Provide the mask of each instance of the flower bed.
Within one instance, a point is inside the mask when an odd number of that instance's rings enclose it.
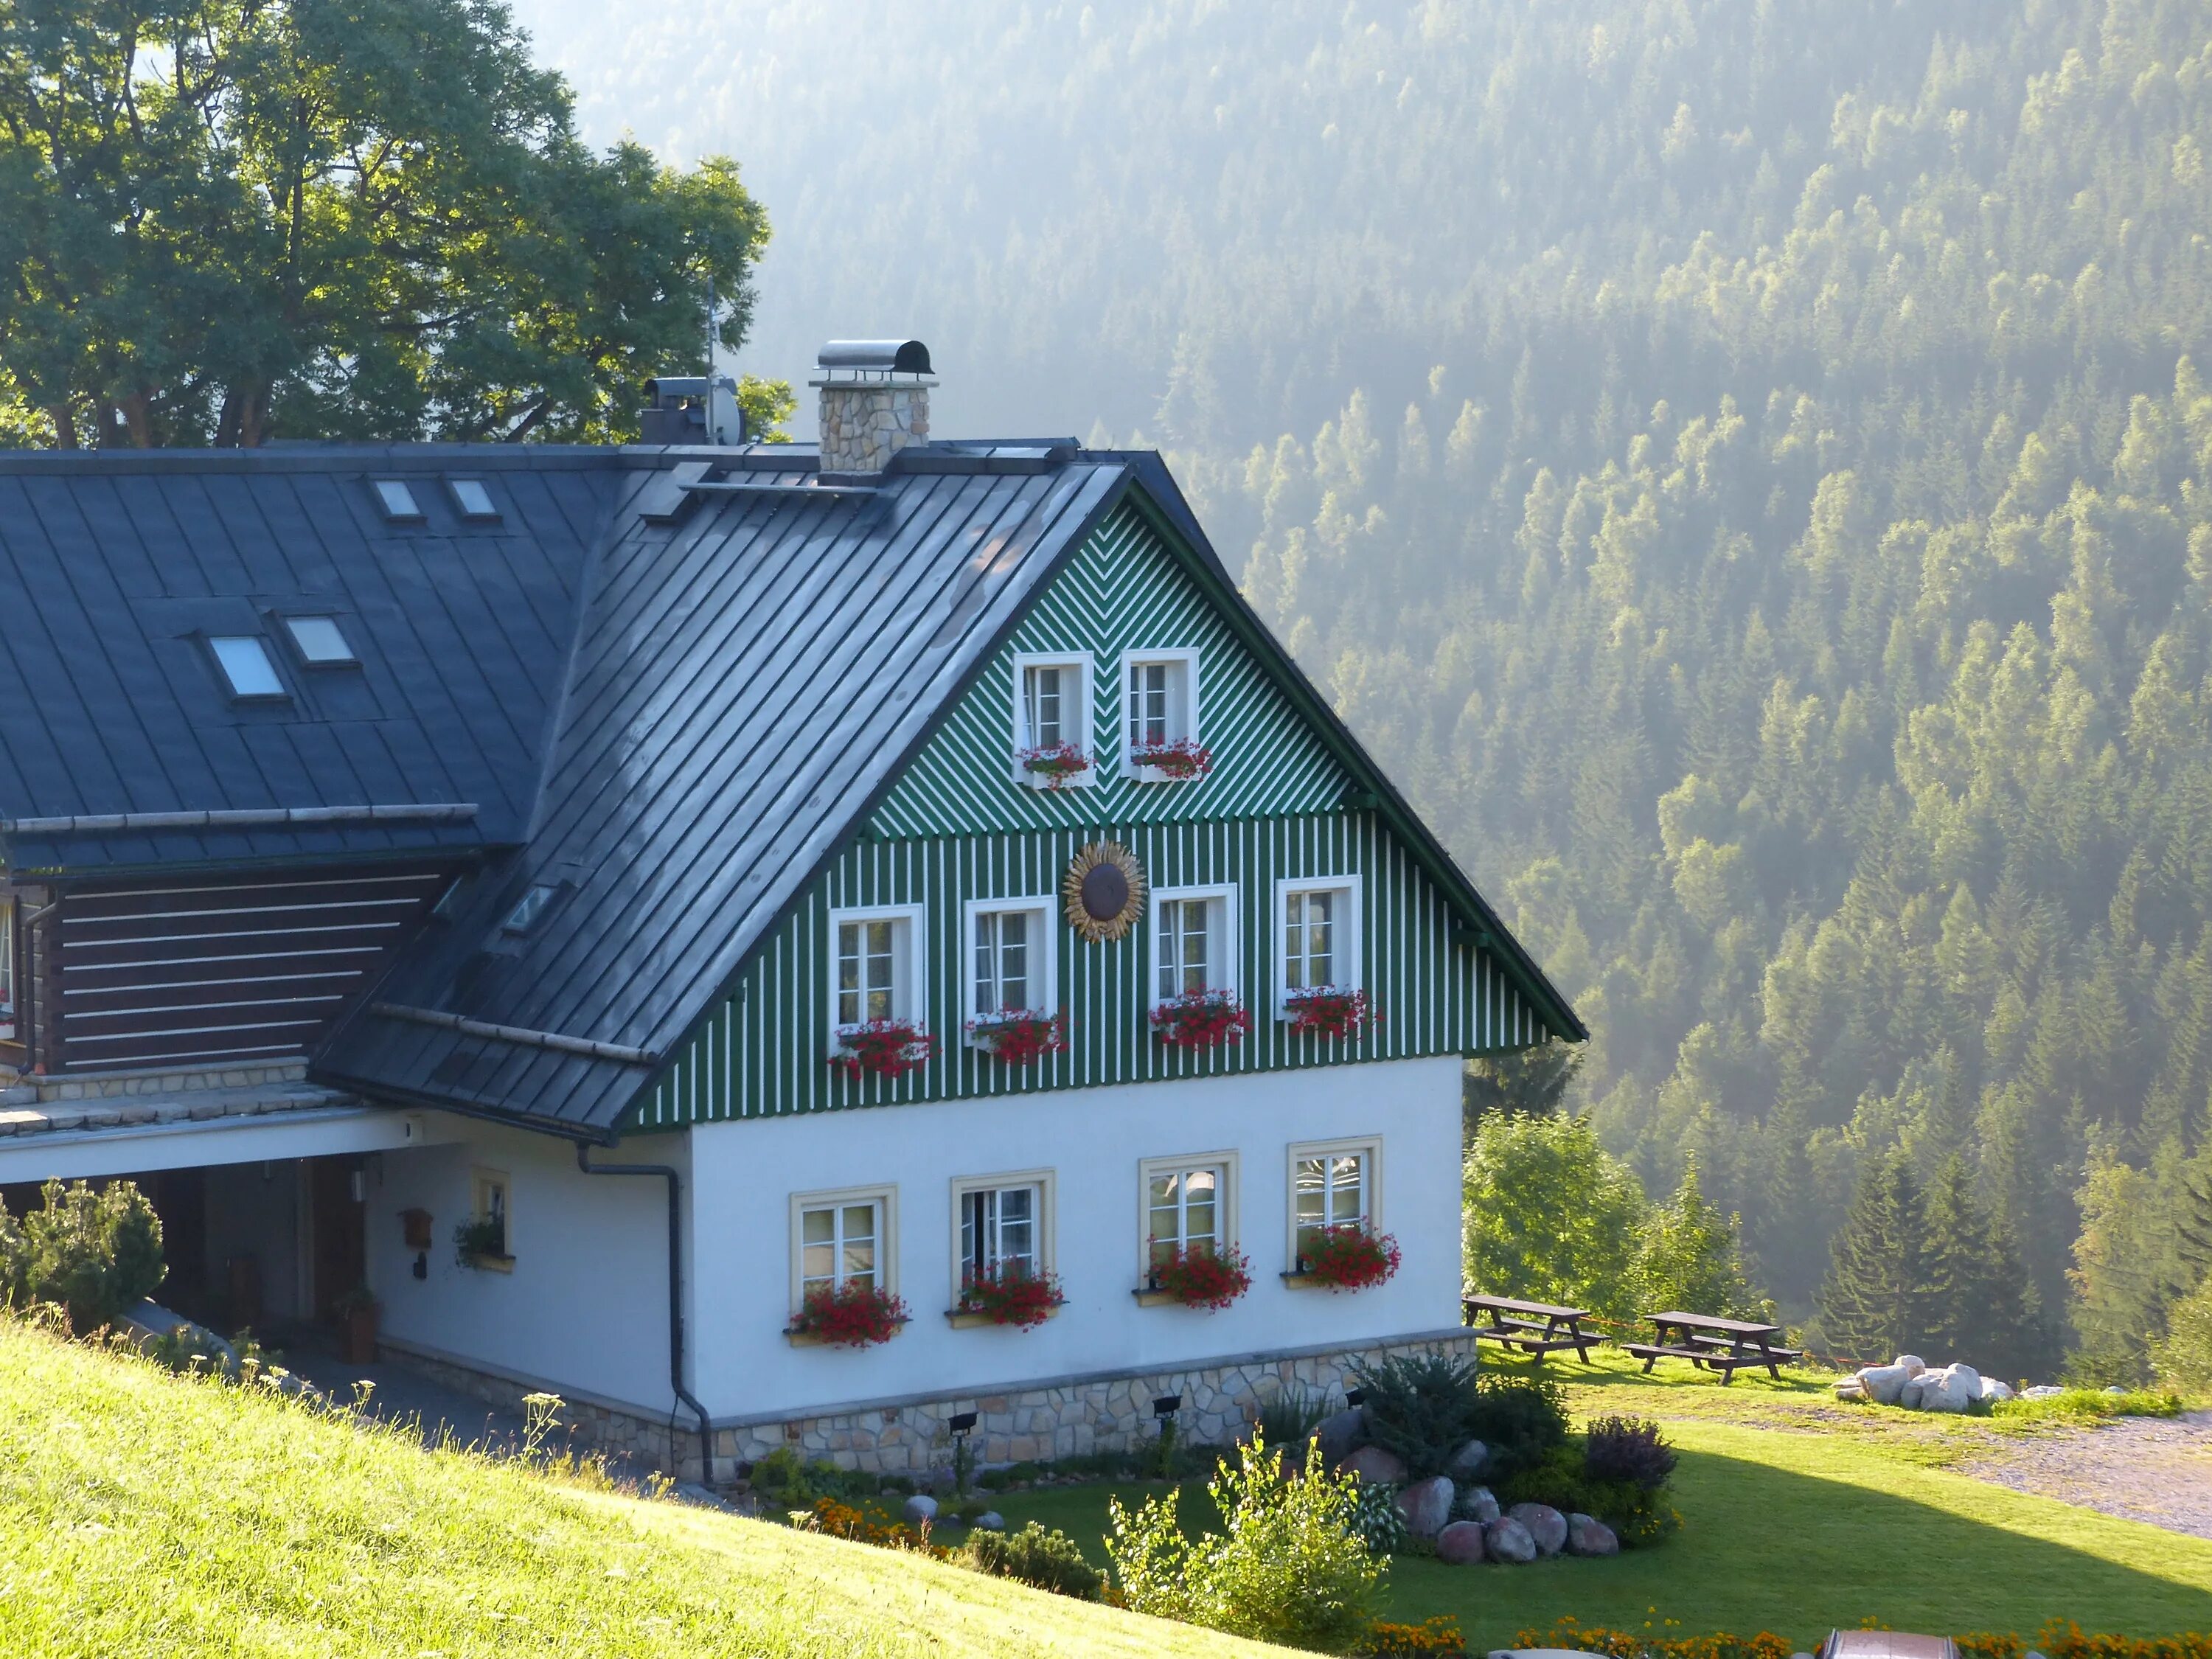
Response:
[[[1056,791],[1064,787],[1071,780],[1091,770],[1093,763],[1090,756],[1073,744],[1063,743],[1022,749],[1018,757],[1022,769],[1031,776],[1043,778],[1048,788]]]
[[[1301,1253],[1297,1270],[1305,1276],[1324,1281],[1335,1290],[1358,1290],[1382,1284],[1395,1274],[1401,1262],[1401,1247],[1390,1234],[1376,1232],[1364,1223],[1346,1223],[1322,1229]]]
[[[1151,1287],[1186,1306],[1217,1310],[1232,1304],[1251,1287],[1249,1264],[1243,1253],[1233,1247],[1218,1249],[1176,1247],[1168,1258],[1151,1270]]]
[[[1183,738],[1170,742],[1139,744],[1129,752],[1131,764],[1151,769],[1179,781],[1206,776],[1213,768],[1213,757],[1210,750],[1192,739]]]
[[[873,1285],[848,1281],[837,1286],[818,1285],[805,1293],[800,1312],[787,1329],[787,1335],[811,1337],[829,1345],[859,1348],[879,1345],[890,1340],[909,1316],[902,1299]]]
[[[1033,1273],[1018,1268],[1002,1269],[996,1273],[971,1279],[963,1289],[958,1312],[981,1315],[994,1323],[1026,1329],[1043,1322],[1064,1300],[1058,1275],[1050,1272]]]
[[[1183,994],[1163,1002],[1151,1011],[1150,1022],[1156,1036],[1168,1047],[1197,1052],[1239,1041],[1250,1024],[1249,1016],[1231,991],[1209,988]]]
[[[965,1028],[970,1037],[1000,1060],[1013,1065],[1034,1064],[1046,1054],[1064,1051],[1067,1046],[1062,1016],[1031,1010],[1018,1010],[983,1016],[967,1021]]]
[[[1373,1011],[1364,990],[1346,991],[1332,986],[1293,988],[1285,993],[1285,1019],[1293,1030],[1313,1032],[1326,1036],[1349,1038],[1356,1036],[1370,1022],[1379,1023],[1381,1016]]]
[[[935,1052],[935,1039],[913,1021],[892,1018],[874,1020],[846,1030],[840,1035],[841,1051],[832,1061],[854,1076],[872,1075],[895,1079],[923,1066]]]

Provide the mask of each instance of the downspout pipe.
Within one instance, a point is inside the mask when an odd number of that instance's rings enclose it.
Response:
[[[681,1174],[672,1165],[645,1164],[593,1164],[589,1159],[590,1142],[576,1142],[577,1164],[582,1173],[592,1176],[658,1176],[666,1181],[667,1194],[669,1315],[671,1380],[675,1398],[697,1418],[702,1440],[702,1471],[703,1483],[712,1487],[713,1432],[709,1413],[688,1389],[684,1380],[685,1343],[682,1273]]]

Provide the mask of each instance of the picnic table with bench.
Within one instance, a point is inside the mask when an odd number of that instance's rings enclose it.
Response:
[[[1802,1358],[1802,1352],[1776,1346],[1784,1331],[1780,1326],[1672,1310],[1644,1316],[1655,1326],[1655,1340],[1650,1342],[1626,1342],[1620,1345],[1627,1352],[1644,1360],[1643,1372],[1649,1375],[1659,1357],[1686,1358],[1698,1367],[1718,1371],[1725,1386],[1738,1368],[1765,1366],[1778,1382],[1780,1365]]]
[[[1495,1296],[1469,1295],[1463,1297],[1464,1320],[1479,1340],[1488,1340],[1535,1357],[1540,1364],[1547,1352],[1576,1349],[1583,1363],[1589,1363],[1589,1347],[1601,1338],[1583,1328],[1583,1322],[1591,1317],[1588,1310]]]

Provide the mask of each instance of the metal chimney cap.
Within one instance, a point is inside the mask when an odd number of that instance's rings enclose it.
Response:
[[[933,373],[928,348],[919,340],[842,340],[826,343],[817,353],[817,367],[824,370],[849,370],[878,374],[928,375]]]

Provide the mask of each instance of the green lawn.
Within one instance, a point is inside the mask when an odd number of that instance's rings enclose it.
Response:
[[[1393,1565],[1395,1616],[1455,1615],[1474,1650],[1508,1644],[1521,1628],[1546,1627],[1561,1615],[1627,1629],[1675,1620],[1683,1632],[1771,1629],[1808,1648],[1830,1627],[1872,1618],[1896,1628],[1954,1634],[1976,1630],[2015,1630],[2030,1638],[2050,1616],[2071,1618],[2085,1627],[2143,1635],[2212,1628],[2212,1543],[1994,1486],[1942,1468],[1961,1453],[2021,1429],[1998,1423],[1838,1407],[1814,1382],[1719,1386],[1692,1380],[1648,1382],[1613,1363],[1569,1389],[1577,1417],[1617,1411],[1662,1416],[1682,1455],[1675,1486],[1685,1527],[1661,1547],[1602,1560],[1454,1569],[1410,1558]],[[1006,1494],[997,1505],[1012,1523],[1040,1518],[1095,1550],[1106,1526],[1104,1490],[1064,1486]]]
[[[0,1317],[0,1656],[33,1656],[356,1655],[380,1659],[539,1655],[860,1659],[878,1654],[1259,1656],[1282,1651],[1043,1594],[926,1560],[701,1510],[586,1492],[461,1454],[427,1452],[398,1432],[362,1431],[265,1395],[173,1377],[143,1362],[72,1346]]]

